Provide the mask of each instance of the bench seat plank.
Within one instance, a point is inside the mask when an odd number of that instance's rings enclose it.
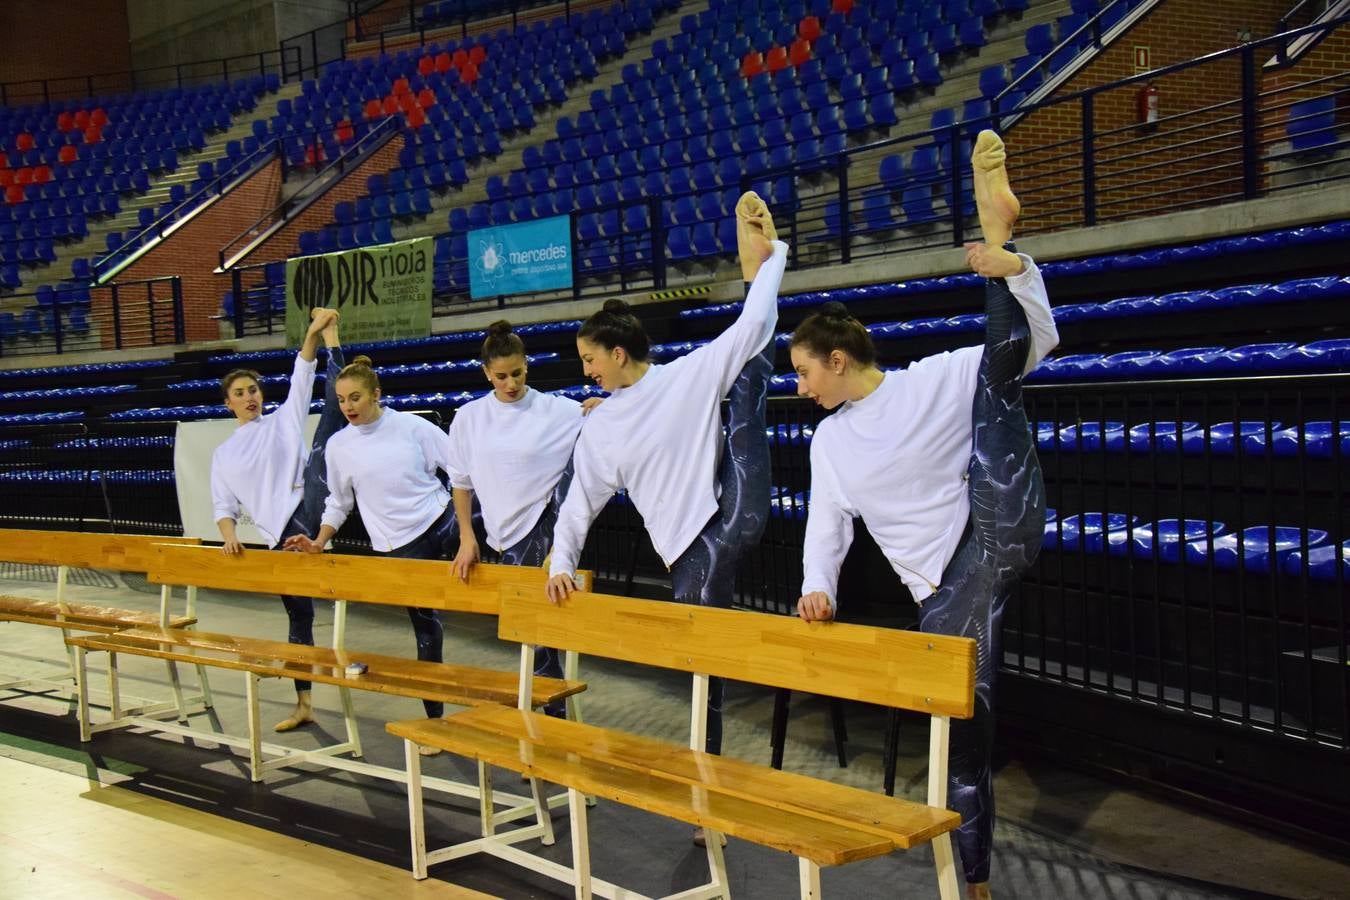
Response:
[[[0,594],[0,621],[18,622],[107,634],[140,627],[157,627],[160,621],[158,612],[128,610],[115,607],[68,603],[63,605],[54,601]],[[169,620],[173,628],[184,628],[196,623],[196,617],[174,616]]]
[[[358,689],[464,705],[516,703],[518,684],[516,673],[442,663],[426,662],[349,650],[342,651],[239,636],[176,629],[144,628],[103,636],[71,636],[66,642],[86,649],[140,655],[246,671],[267,676],[302,679]],[[585,682],[537,677],[532,699],[535,706],[550,703],[585,690]],[[370,667],[366,674],[352,678],[345,676],[345,665],[359,660]]]
[[[822,865],[838,865],[921,843],[960,824],[958,814],[735,760],[692,751],[660,741],[502,707],[479,707],[441,719],[389,723],[387,730],[398,736],[506,768],[801,856]]]

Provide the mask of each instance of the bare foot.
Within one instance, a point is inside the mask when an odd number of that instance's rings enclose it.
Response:
[[[275,732],[286,732],[296,729],[302,725],[309,724],[314,722],[312,707],[307,697],[298,701],[295,709],[291,715],[277,723],[274,727]]]
[[[979,132],[972,154],[973,185],[978,213],[985,242],[993,247],[1001,247],[1011,238],[1012,228],[1020,213],[1020,203],[1011,190],[1005,165],[1006,153],[1003,141],[991,129]]]
[[[771,242],[777,239],[777,232],[767,206],[757,193],[750,191],[742,195],[736,206],[738,252],[742,268],[743,280],[753,281],[761,266],[772,254]]]

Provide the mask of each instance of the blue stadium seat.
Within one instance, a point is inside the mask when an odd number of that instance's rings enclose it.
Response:
[[[1341,585],[1350,585],[1350,539],[1339,545],[1327,544],[1309,550],[1307,557],[1308,576],[1312,580],[1320,582],[1335,582],[1339,579]],[[1301,577],[1304,569],[1304,560],[1301,548],[1297,548],[1284,555],[1281,567],[1286,576]],[[1340,562],[1339,573],[1337,563],[1338,557]]]
[[[1284,558],[1295,550],[1301,549],[1305,536],[1301,527],[1263,526],[1244,528],[1241,538],[1242,563],[1245,570],[1261,574],[1272,573],[1272,554],[1274,558],[1273,570],[1278,570]],[[1228,534],[1214,540],[1212,557],[1215,568],[1223,570],[1236,570],[1239,564],[1239,543],[1237,534]],[[1205,564],[1209,558],[1207,542],[1187,542],[1185,551],[1186,561],[1192,564]],[[1310,549],[1327,544],[1327,532],[1316,529],[1307,529],[1306,540]]]
[[[1155,523],[1140,525],[1132,529],[1132,538],[1127,541],[1126,532],[1112,532],[1107,534],[1108,552],[1114,555],[1124,555],[1128,553],[1139,559],[1152,559],[1156,550],[1158,560],[1175,564],[1181,560],[1183,545],[1207,541],[1211,536],[1217,539],[1228,532],[1225,523],[1203,520],[1187,519],[1182,522],[1176,519],[1163,519]]]
[[[1047,521],[1044,529],[1043,548],[1049,550],[1057,549],[1067,552],[1074,552],[1080,549],[1090,553],[1100,553],[1106,545],[1107,535],[1123,534],[1130,525],[1139,525],[1139,517],[1120,513],[1089,512],[1056,520],[1051,511],[1047,509]]]

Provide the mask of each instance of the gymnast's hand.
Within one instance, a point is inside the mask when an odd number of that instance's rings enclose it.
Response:
[[[1004,278],[1020,274],[1026,269],[1021,257],[1000,247],[993,247],[983,243],[965,243],[967,265],[977,274],[986,278]]]
[[[816,621],[831,621],[834,617],[834,611],[826,594],[820,591],[816,591],[805,595],[799,598],[797,612],[800,618],[807,622]]]
[[[221,548],[222,552],[227,555],[238,555],[244,553],[244,546],[236,537],[225,540]]]
[[[551,603],[559,604],[577,589],[571,575],[565,574],[559,574],[549,579],[546,585],[546,593]]]
[[[581,404],[582,416],[588,415],[606,399],[602,397],[587,397]]]
[[[452,563],[453,569],[463,582],[467,583],[472,566],[481,560],[479,547],[475,537],[467,537],[461,540],[457,554]]]
[[[296,551],[316,554],[322,552],[322,546],[304,534],[297,534],[287,539],[284,545],[283,549],[289,551]]]

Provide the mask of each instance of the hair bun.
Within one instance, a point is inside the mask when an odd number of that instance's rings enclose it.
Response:
[[[512,325],[508,320],[498,320],[490,324],[487,328],[487,334],[491,336],[502,336],[513,333],[513,329]]]
[[[621,315],[631,315],[631,307],[623,299],[613,298],[606,301],[603,306],[603,311]]]
[[[369,368],[373,368],[373,363],[370,357],[363,355],[358,355],[352,359],[350,365],[355,366],[364,366]]]
[[[821,315],[832,318],[849,319],[853,318],[851,313],[845,305],[838,301],[828,301],[821,306],[818,311]]]

